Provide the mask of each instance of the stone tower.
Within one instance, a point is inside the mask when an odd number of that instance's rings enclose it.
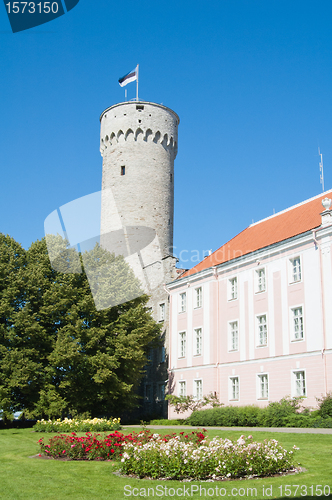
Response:
[[[177,152],[179,118],[175,112],[165,106],[149,102],[137,101],[130,101],[111,106],[103,112],[100,118],[101,124],[101,133],[100,148],[103,159],[102,192],[101,244],[114,252],[114,242],[110,242],[109,235],[120,229],[124,232],[124,239],[135,243],[128,246],[127,260],[140,279],[146,293],[151,296],[150,305],[155,320],[163,323],[163,346],[160,351],[151,353],[151,360],[144,385],[144,410],[146,414],[165,414],[165,405],[162,401],[167,372],[168,332],[168,295],[163,285],[176,277],[175,262],[173,254],[174,174],[174,162]]]

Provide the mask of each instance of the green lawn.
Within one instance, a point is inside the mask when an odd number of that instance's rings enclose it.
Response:
[[[151,497],[164,499],[177,498],[220,498],[220,497],[265,499],[270,498],[317,498],[322,487],[322,497],[327,498],[324,493],[324,486],[328,485],[332,491],[332,435],[300,434],[274,434],[270,432],[252,432],[253,438],[258,441],[268,438],[275,438],[289,450],[295,444],[301,449],[297,453],[298,460],[307,471],[299,474],[273,478],[219,482],[200,482],[152,481],[118,477],[113,472],[118,466],[110,462],[66,462],[28,458],[40,452],[36,441],[41,437],[49,438],[50,434],[35,433],[28,429],[14,430],[0,430],[0,498],[6,500],[60,500],[64,499],[79,500],[115,500],[129,498]],[[209,437],[219,436],[223,438],[238,439],[242,432],[230,430],[226,431],[209,430]],[[168,429],[157,433],[171,433],[173,430]],[[181,432],[178,426],[174,431]],[[326,486],[325,493],[329,493]]]

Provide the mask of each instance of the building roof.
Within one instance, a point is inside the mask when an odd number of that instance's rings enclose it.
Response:
[[[332,189],[319,195],[271,216],[256,223],[252,224],[191,269],[180,276],[183,278],[217,265],[230,261],[234,259],[296,236],[319,227],[321,224],[321,214],[324,210],[321,202],[327,195],[332,193]]]

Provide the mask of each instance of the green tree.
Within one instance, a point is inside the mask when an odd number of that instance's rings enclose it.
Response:
[[[76,274],[61,272],[51,267],[45,240],[34,242],[26,253],[10,238],[11,246],[16,249],[16,256],[3,261],[4,274],[7,267],[15,269],[12,260],[16,262],[17,275],[14,271],[1,289],[0,303],[5,321],[1,325],[0,356],[0,407],[7,411],[24,410],[26,416],[58,417],[73,412],[89,412],[93,415],[112,414],[134,406],[137,401],[136,390],[144,372],[144,367],[147,363],[147,346],[159,338],[160,329],[151,317],[146,308],[148,297],[140,294],[139,283],[122,257],[115,257],[97,246],[82,257],[86,266],[89,262],[90,282],[94,280],[95,293],[100,296],[112,296],[113,303],[120,302],[130,295],[138,298],[101,310],[96,309],[85,271]],[[69,269],[65,262],[74,262],[76,269],[83,268],[80,256],[74,254],[74,250],[68,249],[61,254],[56,269]],[[100,263],[104,271],[100,275]]]

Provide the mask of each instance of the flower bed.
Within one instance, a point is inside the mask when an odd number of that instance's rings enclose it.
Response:
[[[73,432],[71,431],[80,432],[102,432],[113,431],[121,429],[120,422],[120,418],[109,419],[109,420],[100,418],[88,419],[70,419],[66,418],[63,420],[59,419],[55,420],[38,420],[36,424],[34,425],[33,430],[37,432]]]
[[[120,472],[125,475],[133,475],[141,478],[145,477],[171,479],[219,480],[243,477],[252,477],[269,476],[284,472],[297,471],[294,453],[298,448],[294,446],[292,451],[287,451],[275,440],[266,440],[262,443],[254,442],[251,435],[247,439],[242,435],[235,443],[228,439],[215,438],[208,442],[206,438],[206,430],[188,433],[182,432],[178,435],[174,433],[162,436],[157,433],[153,434],[148,430],[125,435],[118,431],[104,436],[87,432],[85,436],[79,437],[74,431],[69,435],[61,434],[51,438],[46,445],[43,438],[38,441],[42,454],[49,457],[76,460],[105,460],[120,459],[121,467]]]
[[[144,444],[127,442],[123,447],[121,462],[121,473],[128,475],[134,475],[141,478],[146,477],[172,479],[225,479],[230,478],[267,476],[289,471],[296,470],[293,451],[287,451],[273,439],[263,443],[253,442],[250,435],[247,440],[242,435],[236,443],[226,439],[215,438],[208,443],[205,439],[199,443],[189,442],[183,442],[178,435],[167,441],[157,434],[154,434],[151,440]]]
[[[138,446],[142,446],[154,440],[157,435],[147,430],[135,433],[125,435],[117,431],[104,437],[99,434],[93,434],[88,431],[84,437],[78,437],[74,431],[70,435],[62,434],[58,435],[49,439],[49,444],[44,444],[44,438],[39,440],[40,450],[43,455],[55,458],[64,458],[74,460],[108,460],[121,458],[123,448],[125,444],[134,444]],[[186,435],[183,431],[179,438],[181,442],[197,445],[205,439],[205,432],[194,431]],[[176,437],[175,433],[161,437],[165,444]]]

